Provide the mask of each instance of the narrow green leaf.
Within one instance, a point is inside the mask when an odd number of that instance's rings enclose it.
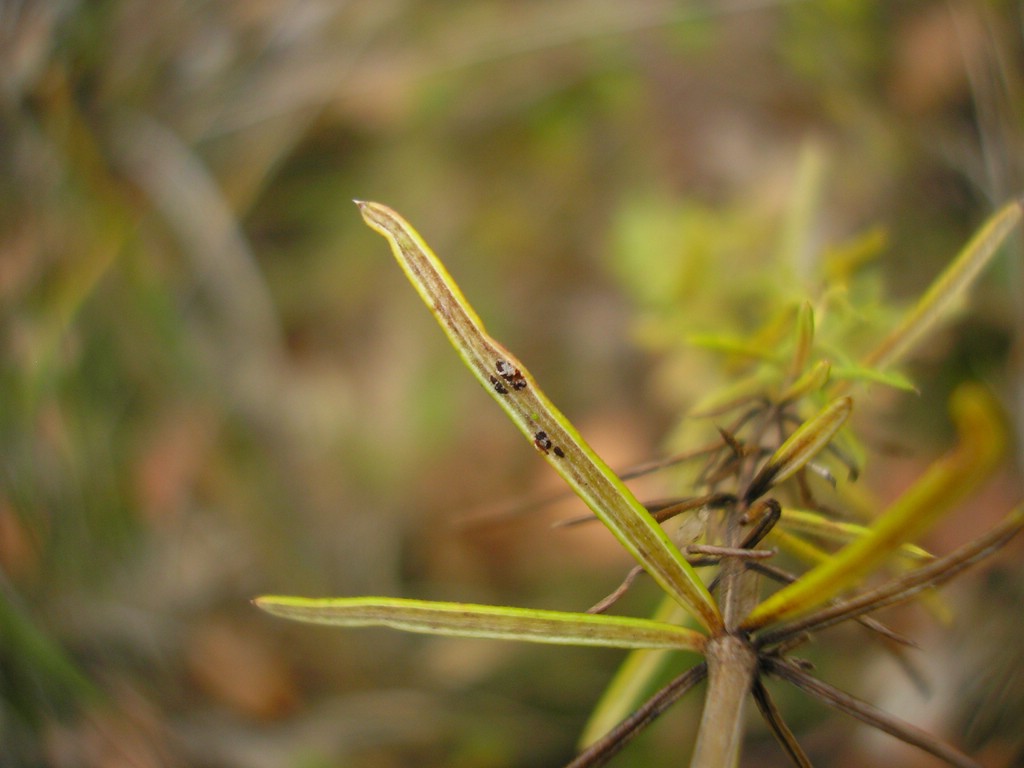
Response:
[[[817,565],[828,561],[832,554],[786,530],[778,524],[771,532],[766,540],[800,560],[811,565]],[[920,597],[924,607],[939,623],[948,624],[952,619],[951,611],[937,593],[926,593]],[[924,550],[911,544],[902,544],[899,550],[899,554],[920,564],[921,560],[918,557],[918,551],[927,555],[927,563],[935,563],[935,558]],[[785,515],[789,514],[791,510],[786,510]],[[865,533],[871,530],[864,528]]]
[[[800,307],[797,318],[797,335],[794,354],[791,363],[789,372],[790,378],[796,380],[803,374],[812,351],[814,336],[814,313],[810,302],[804,302]]]
[[[841,397],[832,401],[813,418],[805,422],[795,430],[767,461],[752,481],[745,495],[748,502],[757,499],[773,485],[784,481],[802,468],[828,444],[850,415],[852,408],[852,400],[848,397]]]
[[[855,273],[867,263],[878,258],[888,244],[888,235],[885,228],[877,226],[855,236],[849,241],[827,248],[822,256],[824,270],[825,284],[832,286],[846,286],[851,282]]]
[[[829,552],[782,528],[779,524],[772,530],[766,540],[781,550],[810,565],[817,565],[828,561],[833,555]],[[921,601],[923,605],[939,623],[948,623],[951,619],[950,611],[938,594],[931,592],[921,595]],[[908,548],[919,549],[911,545],[903,545],[900,550],[901,554],[905,553]],[[934,557],[929,555],[929,563],[935,563]],[[789,509],[784,514],[789,514]]]
[[[743,623],[743,628],[750,630],[805,613],[853,586],[866,574],[903,544],[919,536],[944,513],[967,495],[988,475],[1002,453],[1006,438],[997,408],[983,388],[975,385],[965,385],[955,391],[951,400],[952,415],[960,436],[960,443],[954,450],[934,463],[917,482],[901,495],[869,529],[869,534],[858,539],[790,585],[780,590],[758,605]]]
[[[896,371],[884,371],[859,365],[854,366],[834,366],[831,372],[831,378],[836,381],[851,382],[860,381],[879,384],[907,392],[916,393],[920,392],[912,380],[903,374]]]
[[[767,366],[759,366],[752,374],[711,392],[690,408],[689,416],[695,418],[703,418],[721,415],[748,404],[755,399],[762,398],[766,390],[780,382],[777,371]]]
[[[700,651],[707,638],[697,631],[648,619],[486,605],[426,601],[397,598],[373,597],[315,599],[280,596],[263,596],[254,600],[255,605],[271,614],[302,622],[348,627],[383,626],[411,632],[460,637],[514,640],[552,644],[628,648],[665,648]]]
[[[830,519],[811,511],[790,509],[786,508],[781,524],[789,531],[799,531],[811,534],[827,540],[848,543],[870,532],[868,527],[858,524]],[[899,549],[898,554],[902,557],[918,563],[932,561],[935,557],[922,548],[913,544],[905,543]]]
[[[688,344],[713,351],[757,360],[778,361],[778,356],[772,347],[753,343],[749,339],[729,335],[701,334],[695,333],[687,336],[686,340]]]
[[[785,623],[759,635],[757,640],[766,646],[809,631],[816,631],[925,594],[952,580],[965,570],[995,553],[1024,529],[1024,503],[1016,507],[995,526],[976,539],[964,544],[948,555],[938,558],[887,583],[817,610],[789,623]]]
[[[414,229],[394,211],[378,203],[357,202],[366,223],[389,241],[394,255],[468,367],[526,437],[650,575],[709,630],[722,627],[716,605],[697,574],[660,527],[617,476],[589,446],[562,413],[553,405],[521,362],[486,333],[482,322],[438,259]]]
[[[824,387],[830,378],[831,370],[831,363],[826,360],[821,360],[790,384],[778,397],[778,402],[787,403],[801,398]]]
[[[900,323],[864,360],[865,365],[884,369],[900,361],[921,338],[950,310],[992,258],[1011,231],[1021,222],[1023,201],[1017,199],[1007,204],[993,215],[967,244],[957,257],[936,280]]]
[[[766,537],[766,541],[805,563],[815,565],[828,561],[829,553],[819,546],[810,542],[799,536],[784,529],[782,525],[777,524]]]

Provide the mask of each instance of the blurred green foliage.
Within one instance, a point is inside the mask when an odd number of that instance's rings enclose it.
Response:
[[[588,706],[618,659],[598,653],[568,671],[559,652],[441,645],[369,632],[342,638],[279,626],[253,614],[244,601],[265,589],[330,594],[444,594],[511,604],[588,604],[616,579],[617,563],[600,542],[547,531],[544,513],[489,526],[452,528],[459,511],[527,494],[544,481],[531,455],[468,381],[348,200],[380,199],[415,217],[499,337],[518,350],[609,460],[628,463],[651,455],[716,373],[682,349],[683,334],[765,323],[764,280],[749,265],[772,263],[783,242],[874,252],[873,227],[885,227],[888,245],[877,257],[877,283],[907,296],[928,282],[991,208],[1023,187],[1020,12],[1012,2],[801,2],[708,4],[585,2],[216,3],[36,2],[0,5],[0,576],[0,735],[7,765],[99,766],[130,758],[134,765],[538,765],[567,756]],[[968,367],[1011,396],[1020,389],[1020,244],[981,290],[971,325],[939,341],[924,368]],[[786,234],[785,209],[809,138],[821,152],[820,204]],[[655,729],[623,764],[653,764],[688,736],[684,727]],[[943,385],[923,399],[915,434],[928,438]],[[551,584],[548,566],[569,559],[579,575]],[[635,337],[656,345],[657,365],[635,347]],[[776,274],[776,290],[797,296],[799,286]],[[981,358],[976,335],[995,340]]]

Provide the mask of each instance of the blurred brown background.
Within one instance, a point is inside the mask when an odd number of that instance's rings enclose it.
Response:
[[[656,457],[703,377],[666,375],[636,341],[638,275],[617,247],[636,212],[666,206],[699,211],[712,238],[781,219],[807,146],[821,164],[823,206],[808,238],[822,247],[879,225],[890,242],[878,270],[899,297],[923,287],[991,211],[1024,188],[1024,13],[1018,2],[784,2],[294,1],[0,1],[0,429],[0,764],[7,766],[205,766],[221,768],[557,765],[571,756],[575,737],[622,654],[304,627],[274,620],[248,605],[255,594],[396,595],[581,609],[607,593],[623,575],[627,560],[600,530],[549,530],[551,520],[582,511],[575,504],[462,526],[458,522],[558,486],[464,370],[377,236],[363,226],[351,198],[384,201],[408,217],[441,255],[494,334],[516,352],[613,467]],[[949,629],[912,610],[902,626],[921,640],[932,697],[922,697],[856,643],[809,650],[822,675],[1005,766],[1022,758],[1021,545],[950,592],[967,598]],[[1019,237],[986,276],[968,318],[935,342],[914,370],[925,391],[901,416],[922,458],[948,444],[943,398],[957,378],[984,378],[1002,397],[1021,434],[1024,264]],[[818,766],[935,764],[788,694],[782,703]],[[619,757],[619,766],[677,765],[688,755],[698,696]],[[1000,481],[931,543],[944,551],[1022,496],[1010,462]],[[754,725],[745,765],[786,765],[764,728]],[[924,459],[899,459],[871,477],[893,493],[918,472]],[[713,307],[724,277],[693,293]],[[628,607],[643,612],[655,596],[639,594]],[[638,487],[653,496],[667,491],[657,479]]]

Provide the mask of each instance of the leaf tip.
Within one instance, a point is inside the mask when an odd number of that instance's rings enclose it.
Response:
[[[276,609],[279,605],[280,599],[273,596],[263,595],[251,599],[250,602],[253,606],[267,613],[274,614]]]

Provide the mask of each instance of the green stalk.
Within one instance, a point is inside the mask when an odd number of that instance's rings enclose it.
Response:
[[[708,641],[705,653],[708,667],[708,686],[701,720],[690,768],[733,768],[738,765],[743,737],[744,707],[753,681],[757,660],[755,652],[745,640],[731,635],[725,635]]]

